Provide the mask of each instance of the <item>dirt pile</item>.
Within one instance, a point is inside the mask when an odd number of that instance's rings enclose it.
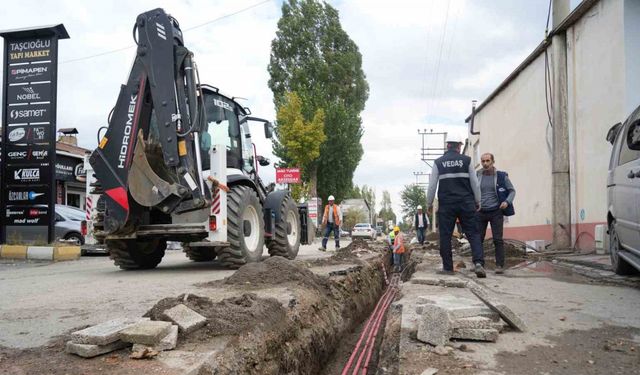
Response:
[[[188,341],[201,341],[213,336],[236,335],[250,331],[258,324],[265,326],[273,326],[285,321],[286,311],[277,300],[270,298],[259,298],[255,293],[247,293],[240,296],[226,299],[219,302],[214,302],[208,298],[194,295],[181,295],[176,298],[166,298],[160,301],[143,316],[149,317],[153,320],[163,320],[162,312],[179,304],[183,304],[209,319],[206,326],[188,337]]]
[[[295,284],[310,289],[325,292],[329,291],[330,285],[328,279],[312,272],[299,262],[289,260],[284,257],[271,257],[262,262],[246,264],[239,269],[231,276],[223,280],[223,285],[241,285],[255,287],[276,286],[280,286],[284,284]],[[208,283],[215,286],[219,283]]]
[[[525,246],[509,240],[505,240],[504,243],[505,257],[525,257]],[[495,246],[492,239],[484,240],[483,247],[485,255],[495,255]]]

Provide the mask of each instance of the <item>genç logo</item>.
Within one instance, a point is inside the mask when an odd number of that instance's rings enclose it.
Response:
[[[15,151],[11,152],[8,152],[7,155],[9,159],[14,160],[19,160],[26,159],[28,155],[28,152],[26,151]]]
[[[16,142],[22,139],[26,134],[25,129],[21,127],[13,130],[9,133],[8,137],[10,142]]]

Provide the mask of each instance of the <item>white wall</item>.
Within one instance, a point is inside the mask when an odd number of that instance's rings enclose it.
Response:
[[[640,80],[640,1],[636,0],[625,0],[624,5],[624,27],[625,59],[625,70],[627,82],[635,82],[635,85],[627,85],[625,107],[625,116],[630,114],[640,103],[640,89],[637,84]]]

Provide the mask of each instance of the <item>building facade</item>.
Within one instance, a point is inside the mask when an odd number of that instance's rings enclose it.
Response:
[[[611,146],[605,139],[608,129],[615,124],[623,121],[640,103],[640,0],[583,0],[553,32],[566,32],[569,167],[571,224],[569,229],[573,246],[583,250],[594,249],[595,225],[607,223],[606,182]],[[536,49],[489,97],[484,100],[466,121],[472,126],[464,153],[471,156],[476,168],[480,168],[480,155],[488,151],[495,155],[497,168],[507,171],[517,190],[515,203],[516,213],[505,225],[505,237],[522,240],[541,239],[551,243],[553,210],[552,187],[553,178],[552,163],[552,122],[548,111],[553,104],[549,75],[553,68],[553,50],[550,39],[542,42]]]

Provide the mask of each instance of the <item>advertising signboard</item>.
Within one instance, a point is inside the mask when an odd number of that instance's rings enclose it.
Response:
[[[57,65],[57,48],[59,39],[65,39],[69,37],[63,25],[59,25],[6,31],[0,33],[4,40],[3,79],[2,91],[3,121],[2,135],[3,145],[1,152],[0,211],[0,244],[17,237],[27,241],[36,239],[23,238],[24,226],[34,227],[27,232],[37,234],[37,241],[45,237],[49,243],[53,242],[55,211],[55,169]]]
[[[301,175],[300,168],[276,168],[276,182],[279,184],[291,184],[300,183]]]

